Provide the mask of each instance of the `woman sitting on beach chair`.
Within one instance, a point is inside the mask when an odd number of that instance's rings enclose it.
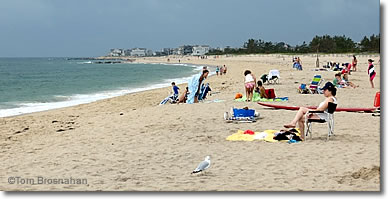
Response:
[[[327,82],[323,88],[322,88],[324,96],[326,97],[324,101],[320,103],[317,109],[313,110],[314,109],[309,109],[305,107],[300,107],[300,108],[294,118],[290,123],[284,125],[285,128],[295,128],[297,124],[298,124],[300,131],[302,135],[302,139],[304,140],[305,134],[304,135],[305,114],[309,111],[323,111],[327,112],[329,102],[335,103],[336,105],[337,101],[335,97],[336,93],[336,89],[334,85],[330,82]],[[310,119],[322,119],[326,120],[327,114],[313,113],[307,116]]]

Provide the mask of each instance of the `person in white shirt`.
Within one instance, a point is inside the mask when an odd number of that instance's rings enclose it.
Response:
[[[253,91],[256,86],[256,77],[252,74],[250,70],[246,70],[244,73],[245,79],[244,83],[245,87],[246,95],[246,101],[252,101],[253,93]]]

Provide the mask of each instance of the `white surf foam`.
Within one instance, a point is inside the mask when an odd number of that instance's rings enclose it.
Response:
[[[177,84],[187,83],[192,77],[197,74],[197,72],[190,76],[181,78],[167,79],[163,80],[160,84],[147,85],[143,87],[131,88],[126,88],[115,90],[105,91],[96,93],[88,94],[78,94],[70,96],[53,96],[64,101],[48,102],[26,102],[14,104],[18,107],[16,108],[0,109],[0,117],[6,117],[13,116],[30,113],[44,111],[61,108],[79,105],[94,102],[100,100],[121,96],[127,94],[149,90],[160,88],[169,87],[173,81]],[[183,66],[189,66],[194,67],[194,71],[202,70],[203,66],[193,65],[182,65]],[[208,75],[214,75],[216,72],[212,72]],[[173,64],[165,64],[168,65],[175,65]]]

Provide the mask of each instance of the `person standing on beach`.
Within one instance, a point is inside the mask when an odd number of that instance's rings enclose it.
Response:
[[[352,66],[354,71],[357,71],[356,67],[357,65],[357,60],[355,55],[353,55]]]
[[[376,73],[374,69],[374,65],[373,64],[374,60],[370,59],[368,59],[368,64],[369,64],[368,68],[368,72],[370,80],[370,85],[371,83],[372,88],[374,88],[374,84],[373,81],[376,75]]]
[[[219,70],[220,70],[219,66],[216,67],[216,71],[217,77],[219,74]]]
[[[188,85],[189,90],[188,91],[189,93],[187,99],[187,103],[189,104],[198,103],[198,97],[200,93],[200,89],[203,83],[203,82],[207,77],[209,73],[209,71],[207,70],[203,70],[202,73],[196,75],[191,79],[189,80]]]
[[[252,74],[250,70],[246,70],[244,73],[245,78],[244,87],[245,85],[246,97],[246,101],[249,102],[252,100],[253,95],[253,91],[256,86],[256,79],[254,75]]]
[[[172,86],[174,95],[173,96],[174,100],[178,99],[179,93],[179,88],[180,87],[176,86],[175,82],[172,82]]]
[[[220,75],[221,77],[224,72],[224,69],[222,65],[220,68]]]
[[[226,76],[227,68],[224,64],[223,69],[224,76],[225,74]]]

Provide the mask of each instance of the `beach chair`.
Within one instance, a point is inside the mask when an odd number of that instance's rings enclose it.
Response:
[[[225,112],[224,114],[224,118],[227,123],[233,122],[234,123],[249,123],[256,122],[260,115],[259,113],[252,109],[237,109],[232,107],[230,111],[231,112]]]
[[[211,91],[211,89],[209,83],[205,83],[207,84],[202,85],[199,96],[198,95],[198,100],[202,100],[206,99],[206,97],[209,91]]]
[[[305,115],[305,124],[306,128],[305,135],[306,141],[308,136],[310,133],[310,139],[312,139],[312,123],[327,123],[328,125],[328,133],[327,142],[331,136],[334,135],[334,117],[333,115],[336,109],[337,105],[337,104],[330,102],[328,104],[328,112],[320,111],[308,111]],[[327,114],[327,120],[321,119],[310,119],[309,120],[308,115],[312,113],[322,113]]]
[[[274,70],[270,70],[268,74],[267,79],[268,84],[279,84],[280,82],[280,74],[279,70],[273,69]]]
[[[173,94],[168,96],[160,102],[159,105],[163,105],[167,103],[168,102],[172,104],[173,104],[177,103],[178,99],[178,95]]]
[[[313,78],[313,79],[310,85],[309,86],[309,91],[311,94],[318,93],[319,93],[319,87],[323,80],[321,76],[322,75],[315,75]]]

